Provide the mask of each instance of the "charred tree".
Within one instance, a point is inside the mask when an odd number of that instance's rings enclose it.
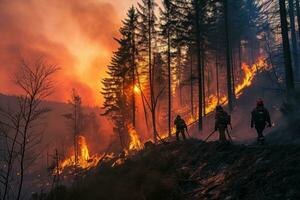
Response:
[[[162,36],[166,41],[167,51],[166,49],[167,58],[168,78],[168,136],[171,137],[171,130],[172,108],[172,86],[171,82],[172,77],[171,70],[171,37],[174,27],[174,22],[172,14],[173,8],[174,6],[172,1],[170,0],[164,0],[162,1],[164,9],[165,10],[161,10],[162,19],[163,23],[161,26],[162,32]]]
[[[201,73],[202,77],[201,78],[202,82],[201,86],[202,84],[202,95],[203,101],[202,99],[203,103],[203,114],[205,117],[206,113],[206,97],[205,80],[205,54],[204,45],[204,41],[202,38],[201,47]]]
[[[171,136],[171,114],[172,106],[171,99],[172,95],[171,80],[172,75],[171,74],[171,45],[170,30],[171,28],[169,24],[170,22],[170,2],[166,1],[165,1],[167,13],[168,26],[167,29],[167,53],[168,75],[168,133],[170,138]]]
[[[233,107],[232,96],[233,98],[232,82],[231,69],[232,71],[231,62],[231,54],[230,56],[231,50],[230,40],[229,27],[229,21],[228,4],[228,0],[224,0],[223,4],[224,8],[225,24],[225,33],[226,37],[225,41],[226,51],[226,60],[227,78],[227,87],[228,105],[229,111],[232,111]]]
[[[285,75],[286,87],[286,88],[288,96],[291,96],[293,92],[294,88],[294,83],[293,70],[292,66],[290,49],[288,33],[288,28],[287,17],[285,0],[279,0],[280,12],[281,33],[282,37],[283,52],[284,58]]]
[[[300,5],[299,0],[295,0],[296,4],[296,10],[297,18],[298,32],[300,38]]]
[[[74,157],[74,161],[75,179],[77,175],[78,157],[79,153],[78,144],[78,137],[82,128],[82,110],[81,106],[82,102],[81,98],[75,89],[73,89],[71,98],[70,103],[72,107],[73,110],[72,111],[70,119],[72,120],[73,128],[73,139]]]
[[[102,80],[103,85],[102,92],[104,99],[103,108],[105,111],[102,115],[110,116],[114,124],[113,130],[118,136],[120,140],[121,148],[125,148],[128,141],[128,134],[129,124],[135,125],[136,118],[135,115],[135,86],[137,81],[140,90],[141,88],[139,82],[138,72],[136,64],[136,57],[137,53],[136,40],[137,14],[133,7],[128,10],[127,17],[123,22],[123,24],[120,29],[121,39],[114,39],[118,42],[119,46],[118,50],[113,54],[107,73],[109,77]]]
[[[294,78],[297,79],[299,78],[299,64],[298,53],[297,40],[295,26],[295,22],[294,5],[294,1],[292,0],[288,0],[289,8],[288,10],[290,22],[291,42],[292,42],[292,55],[294,74],[295,75]]]
[[[155,27],[156,16],[155,15],[155,10],[156,4],[154,0],[142,0],[142,4],[138,3],[139,8],[138,11],[140,18],[140,20],[138,24],[139,28],[139,40],[140,50],[147,54],[148,79],[149,91],[150,93],[149,102],[151,114],[153,134],[154,142],[157,143],[157,136],[158,136],[156,124],[156,101],[154,88],[153,63],[152,59],[153,55],[153,48],[152,43],[154,39],[154,36],[156,32]]]
[[[193,70],[193,56],[191,52],[190,53],[190,99],[191,113],[194,118],[194,90],[193,83],[194,79]]]
[[[120,31],[123,35],[127,35],[128,39],[128,50],[130,53],[131,61],[130,59],[131,65],[131,66],[129,70],[131,72],[132,86],[131,96],[132,100],[132,124],[135,129],[136,121],[136,97],[135,93],[136,87],[136,76],[137,78],[136,71],[136,57],[137,53],[136,44],[136,38],[137,22],[138,16],[134,7],[131,7],[128,12],[127,15],[127,19],[125,19],[123,29],[122,27]]]
[[[200,23],[201,13],[200,4],[199,0],[193,0],[193,1],[192,5],[195,16],[194,17],[195,28],[194,31],[196,43],[195,47],[196,49],[196,62],[197,66],[198,82],[198,130],[202,130],[203,126],[203,121],[202,117],[203,111],[203,102],[202,77],[202,62],[201,57],[202,59],[201,50],[201,32]]]
[[[220,96],[219,81],[219,62],[218,57],[218,53],[216,50],[215,56],[216,56],[215,60],[216,76],[216,85],[217,101],[218,106],[220,103]]]
[[[29,148],[32,149],[33,147],[30,143],[40,142],[38,135],[30,142],[29,138],[32,138],[34,133],[33,127],[37,121],[46,113],[50,110],[46,108],[41,108],[41,101],[45,98],[52,94],[54,85],[53,86],[52,76],[58,69],[56,66],[47,64],[43,59],[37,59],[33,64],[23,59],[19,68],[21,70],[16,75],[15,82],[24,92],[23,96],[20,97],[20,104],[21,106],[19,112],[21,113],[22,119],[21,137],[19,142],[20,146],[19,154],[20,168],[20,179],[18,185],[16,199],[17,200],[21,199],[21,193],[22,193],[24,177],[26,168],[25,167],[25,161]]]

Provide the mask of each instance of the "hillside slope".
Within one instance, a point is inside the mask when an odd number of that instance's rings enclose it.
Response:
[[[60,190],[59,199],[86,200],[102,199],[103,200],[157,200],[162,199],[166,200],[170,199],[205,199],[209,200],[220,199],[250,199],[279,200],[288,199],[292,200],[300,199],[300,146],[240,146],[228,144],[221,144],[217,142],[206,143],[196,140],[188,140],[184,142],[164,144],[159,145],[151,149],[144,150],[132,157],[127,159],[124,164],[112,168],[106,164],[101,164],[98,169],[88,176],[76,187],[66,191]]]

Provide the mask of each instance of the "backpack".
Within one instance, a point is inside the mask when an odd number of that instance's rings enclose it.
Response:
[[[186,127],[185,121],[182,119],[176,119],[175,121],[176,129],[182,130],[180,129],[185,129]]]
[[[255,113],[255,117],[254,120],[255,118],[255,123],[262,124],[266,122],[266,113],[264,109],[262,108],[258,109],[256,109]]]
[[[224,112],[220,113],[219,119],[219,123],[224,125],[228,125],[231,124],[231,117],[228,113]]]

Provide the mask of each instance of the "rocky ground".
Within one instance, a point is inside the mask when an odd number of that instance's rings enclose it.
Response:
[[[111,168],[109,163],[100,165],[93,173],[89,175],[75,187],[71,189],[60,188],[58,191],[59,195],[56,199],[89,200],[99,199],[106,200],[140,200],[197,199],[218,200],[222,199],[265,200],[296,200],[300,199],[300,145],[252,146],[221,144],[217,142],[205,143],[198,140],[188,140],[183,142],[174,142],[166,144],[161,144],[150,149],[144,150],[127,159],[124,164]]]

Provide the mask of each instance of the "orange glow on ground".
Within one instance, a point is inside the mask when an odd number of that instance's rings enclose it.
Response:
[[[257,60],[257,62],[250,67],[248,64],[242,62],[243,78],[236,86],[235,89],[236,94],[236,98],[239,98],[242,94],[244,90],[252,84],[255,77],[259,71],[264,70],[269,70],[269,66],[268,65],[265,58],[261,56]],[[218,104],[223,105],[227,105],[228,101],[228,99],[226,95],[221,95],[218,103],[218,100],[217,95],[210,95],[206,100],[206,114],[213,112]],[[186,122],[188,126],[195,123],[198,119],[193,116],[190,116],[186,121]],[[168,137],[168,133],[164,133],[160,135],[163,140],[164,139]],[[172,134],[175,134],[176,130],[173,126],[172,130]]]
[[[97,165],[99,161],[103,155],[97,155],[97,154],[90,156],[89,149],[86,140],[84,136],[79,136],[78,139],[78,159],[77,166],[78,168],[87,169],[97,166]],[[66,159],[62,161],[61,162],[59,165],[59,171],[61,172],[66,168],[75,166],[75,158],[74,151],[72,151],[72,154]]]

